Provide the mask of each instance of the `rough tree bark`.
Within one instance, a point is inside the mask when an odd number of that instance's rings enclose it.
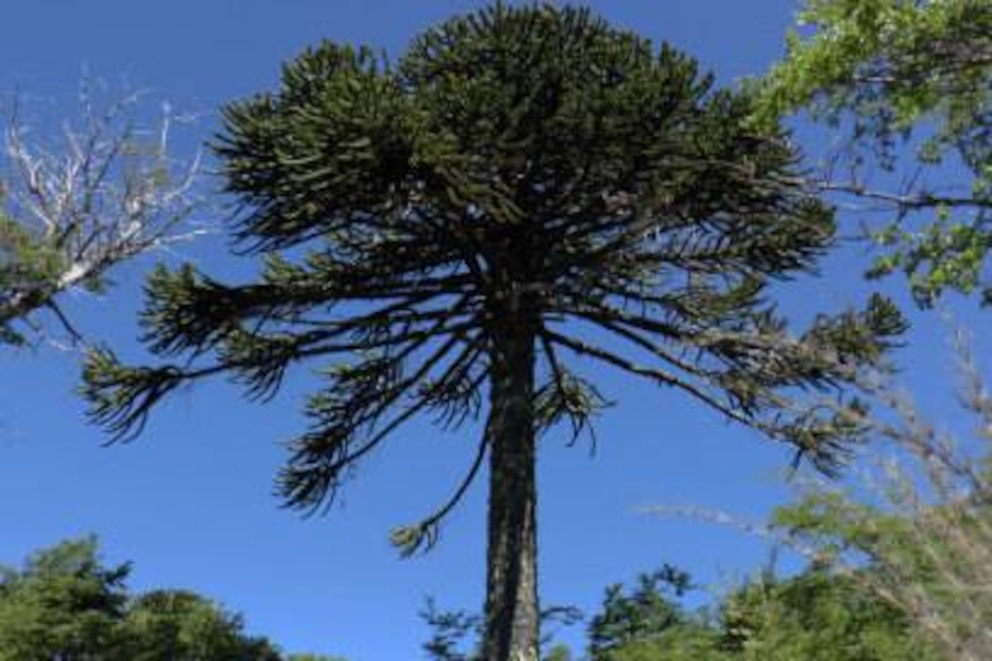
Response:
[[[490,444],[490,492],[489,496],[486,619],[483,640],[483,658],[487,661],[537,661],[539,654],[539,614],[537,584],[536,494],[535,466],[536,462],[534,398],[535,337],[532,329],[523,323],[522,327],[506,329],[494,337],[492,349]]]

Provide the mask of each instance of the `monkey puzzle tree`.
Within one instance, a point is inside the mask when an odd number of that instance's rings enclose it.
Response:
[[[855,377],[858,366],[875,362],[902,323],[893,307],[878,299],[865,311],[818,318],[807,332],[794,336],[764,296],[767,282],[809,269],[833,240],[831,211],[791,184],[798,157],[779,131],[747,129],[748,99],[713,87],[691,58],[614,28],[582,9],[496,6],[446,22],[420,36],[394,66],[368,49],[323,43],[285,66],[279,91],[228,105],[216,146],[229,191],[242,202],[232,227],[240,250],[265,258],[258,282],[228,286],[187,265],[173,272],[162,267],[149,278],[143,322],[145,344],[166,364],[128,368],[108,348],[89,355],[84,386],[93,418],[121,439],[139,432],[155,403],[184,383],[226,373],[259,399],[276,392],[287,369],[299,363],[322,363],[324,384],[306,405],[310,428],[297,439],[277,484],[288,505],[309,510],[328,504],[359,462],[417,414],[433,414],[446,429],[484,417],[475,460],[450,500],[419,523],[393,531],[393,541],[407,554],[434,544],[441,521],[468,488],[488,455],[490,477],[484,659],[536,659],[538,643],[535,456],[537,435],[560,420],[580,434],[603,398],[568,358],[593,360],[680,392],[727,417],[789,443],[823,469],[832,467],[845,440],[858,434],[857,404],[837,397],[832,405],[804,406],[803,392],[836,386]]]

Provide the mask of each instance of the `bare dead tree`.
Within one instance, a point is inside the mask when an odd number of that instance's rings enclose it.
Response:
[[[34,129],[24,118],[20,102],[11,103],[2,121],[3,145],[0,168],[0,341],[11,345],[66,332],[73,341],[81,338],[59,301],[70,290],[100,291],[105,287],[107,271],[128,259],[192,238],[206,231],[190,222],[202,199],[196,191],[201,162],[198,155],[185,161],[175,158],[172,143],[174,127],[185,119],[163,103],[157,119],[143,123],[147,95],[140,92],[111,94],[101,85],[85,80],[81,86],[78,117],[62,123],[56,136]]]

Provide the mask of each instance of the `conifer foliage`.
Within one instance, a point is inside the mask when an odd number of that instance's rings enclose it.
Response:
[[[831,210],[794,185],[798,156],[778,129],[750,129],[748,98],[716,88],[690,57],[614,28],[584,9],[537,6],[510,8],[500,4],[431,28],[394,64],[368,49],[323,42],[285,65],[279,90],[227,105],[216,146],[229,192],[241,202],[232,228],[239,251],[260,257],[263,266],[257,283],[227,285],[190,266],[157,270],[148,280],[143,341],[162,362],[146,367],[126,367],[109,348],[91,353],[84,373],[92,417],[121,440],[135,435],[160,399],[185,383],[226,373],[259,400],[276,393],[288,368],[320,365],[324,382],[305,405],[309,428],[296,439],[277,485],[290,506],[312,511],[331,502],[347,475],[409,420],[427,414],[452,431],[468,421],[484,420],[476,459],[449,501],[418,523],[393,531],[393,541],[407,554],[432,546],[440,524],[488,460],[490,473],[488,578],[483,656],[488,660],[537,659],[539,614],[536,581],[536,437],[559,421],[580,435],[604,400],[580,364],[598,362],[672,390],[790,445],[821,468],[832,469],[845,443],[860,433],[857,401],[843,399],[838,387],[855,378],[860,367],[876,363],[903,322],[889,303],[875,298],[865,310],[818,318],[804,333],[792,333],[765,294],[768,282],[810,270],[834,239]],[[806,393],[835,394],[830,406],[804,404]]]

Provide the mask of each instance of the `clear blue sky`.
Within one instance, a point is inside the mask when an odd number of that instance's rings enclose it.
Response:
[[[291,382],[285,394],[265,407],[242,403],[237,389],[220,383],[185,392],[159,412],[139,442],[106,449],[99,431],[86,425],[73,391],[79,375],[74,354],[49,350],[0,353],[0,563],[17,563],[30,550],[88,532],[100,534],[109,561],[133,560],[135,589],[170,586],[194,589],[245,613],[251,629],[294,651],[319,651],[369,661],[422,658],[419,646],[428,634],[416,614],[429,594],[443,606],[478,608],[482,601],[484,549],[484,481],[450,519],[439,547],[426,557],[401,561],[387,543],[389,527],[415,520],[444,498],[470,460],[471,439],[435,433],[428,425],[413,428],[364,465],[330,516],[305,520],[279,508],[270,486],[284,455],[276,442],[293,436],[302,424],[297,412],[304,381]],[[592,612],[606,584],[671,561],[718,589],[736,573],[752,571],[767,555],[756,540],[702,523],[664,521],[637,512],[649,504],[695,504],[729,509],[758,518],[785,496],[776,476],[790,456],[747,430],[733,427],[675,395],[604,374],[604,392],[620,403],[600,420],[597,455],[581,442],[572,449],[554,434],[543,443],[540,470],[540,583],[545,604],[573,604]],[[17,92],[69,115],[82,70],[111,82],[125,80],[203,116],[185,139],[190,146],[209,136],[218,104],[274,86],[280,63],[320,38],[376,45],[398,54],[415,33],[433,22],[481,4],[469,1],[349,0],[173,0],[167,3],[117,0],[15,0],[6,4],[0,31],[0,97]],[[693,53],[725,83],[762,71],[781,51],[782,35],[793,18],[794,0],[611,0],[592,3],[608,19]],[[142,263],[117,271],[118,289],[104,299],[77,295],[68,303],[92,338],[114,341],[130,359],[142,357],[132,340]],[[908,380],[938,417],[946,413],[942,389],[951,383],[942,325],[935,315],[914,315],[913,346],[899,354]],[[792,283],[784,293],[786,305],[800,315],[844,306],[862,286],[856,276],[864,255],[854,249],[832,259],[822,279]],[[188,254],[207,270],[234,268],[217,241],[191,248]],[[967,304],[962,313],[980,333],[988,318],[972,315]]]

